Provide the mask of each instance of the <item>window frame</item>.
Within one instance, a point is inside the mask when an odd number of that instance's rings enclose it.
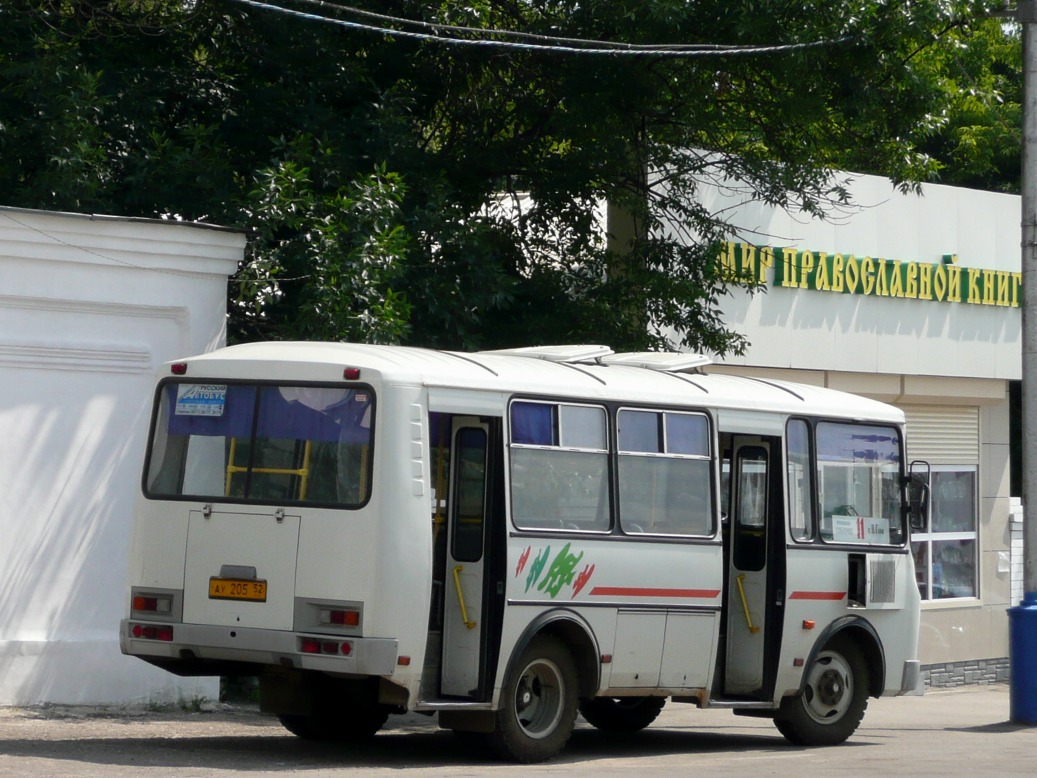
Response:
[[[373,386],[367,383],[337,383],[333,381],[299,381],[240,379],[189,376],[185,377],[167,377],[161,380],[155,388],[143,467],[141,473],[141,491],[146,499],[155,501],[208,502],[240,505],[271,506],[298,508],[325,508],[354,511],[364,508],[372,500],[374,466],[376,459],[376,426],[378,414],[378,397]],[[259,400],[264,390],[277,388],[326,389],[367,393],[368,434],[366,446],[367,450],[360,465],[363,478],[357,482],[363,498],[358,502],[245,497],[226,494],[226,477],[229,452],[225,452],[222,473],[224,488],[219,494],[209,494],[196,491],[183,491],[183,472],[180,473],[181,484],[176,493],[157,491],[151,487],[157,476],[152,470],[158,437],[168,437],[169,414],[174,404],[166,402],[165,393],[170,387],[180,385],[239,387],[248,387],[254,390],[248,446],[254,445],[262,407]],[[228,442],[232,436],[210,436]],[[163,456],[168,453],[168,441],[162,445]],[[186,438],[208,436],[187,434]],[[160,430],[160,424],[167,425]]]
[[[523,532],[576,533],[588,535],[606,535],[612,532],[616,522],[613,500],[614,487],[612,479],[611,416],[607,405],[578,400],[533,398],[517,396],[509,399],[506,416],[507,426],[506,434],[508,453],[508,505],[509,521],[513,529]],[[515,509],[514,471],[516,463],[515,450],[528,451],[553,452],[599,456],[605,458],[602,470],[604,494],[595,506],[598,511],[603,505],[608,518],[605,526],[584,527],[523,524]],[[547,406],[552,409],[552,428],[557,434],[557,443],[515,442],[514,407],[520,404]],[[601,430],[603,448],[567,445],[564,425],[564,407],[596,410],[600,412],[603,423]]]
[[[930,485],[929,511],[926,532],[913,532],[911,538],[911,549],[920,596],[923,602],[956,602],[979,599],[980,595],[980,560],[981,556],[979,528],[980,484],[978,464],[930,464],[931,473],[970,473],[972,477],[972,530],[935,531],[935,514],[937,503],[936,491],[931,478]],[[970,540],[972,544],[971,567],[971,594],[934,597],[933,567],[936,563],[934,556],[934,543]],[[918,553],[921,548],[925,550],[925,569],[920,571]],[[943,561],[941,563],[941,578]]]
[[[715,537],[717,530],[716,490],[714,472],[715,445],[711,415],[702,410],[677,409],[655,406],[621,405],[615,408],[614,421],[616,433],[615,461],[616,473],[616,525],[626,535],[634,537],[646,537],[676,539],[702,539]],[[641,529],[637,531],[630,529],[632,521],[624,527],[622,463],[624,457],[649,460],[703,462],[707,470],[706,518],[707,525],[703,533],[676,533]],[[625,450],[622,445],[620,434],[621,417],[624,412],[653,414],[657,417],[656,422],[658,433],[657,444],[661,451]],[[691,454],[670,451],[669,416],[692,417],[703,420],[705,427],[705,453]]]
[[[818,506],[815,496],[817,492],[816,479],[817,481],[814,431],[814,427],[808,419],[801,417],[788,417],[785,425],[783,458],[785,463],[784,473],[787,522],[787,529],[793,542],[802,544],[815,543],[819,536],[817,516]],[[789,428],[793,423],[802,424],[806,432],[806,462],[801,479],[806,483],[805,499],[801,500],[806,518],[805,533],[797,534],[792,522],[794,514],[792,509],[793,489],[791,468],[792,463]]]
[[[900,550],[907,548],[911,535],[908,529],[903,508],[903,492],[901,480],[905,472],[907,458],[903,431],[898,425],[872,420],[855,420],[824,417],[808,417],[792,415],[787,418],[783,435],[783,452],[784,464],[782,476],[785,488],[784,502],[786,533],[796,545],[871,549]],[[867,427],[888,430],[896,438],[899,461],[896,473],[895,486],[899,507],[889,519],[899,522],[900,540],[891,540],[887,543],[875,542],[850,542],[826,536],[822,526],[824,509],[820,470],[823,463],[819,453],[819,427],[824,424],[848,427]],[[809,465],[808,473],[811,533],[799,536],[794,532],[790,502],[792,495],[792,486],[789,472],[791,460],[789,456],[789,425],[794,422],[806,424]],[[890,524],[890,534],[892,539],[894,526]]]

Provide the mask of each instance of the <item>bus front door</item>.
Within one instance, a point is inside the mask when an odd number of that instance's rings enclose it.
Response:
[[[444,574],[442,670],[440,689],[443,695],[471,698],[479,695],[483,625],[484,597],[486,568],[485,541],[490,502],[489,473],[489,427],[473,417],[454,417],[451,426],[451,447],[447,529],[446,567]]]
[[[770,460],[778,444],[769,439],[737,437],[732,441],[730,465],[729,541],[727,574],[726,651],[724,667],[724,696],[765,699],[768,691],[768,662],[774,650],[768,650],[781,635],[770,634],[780,629],[780,618],[768,618],[768,609],[782,597],[773,584],[775,574],[782,565],[772,552],[779,547],[769,534],[782,531],[780,493],[776,504],[774,484],[776,464]]]

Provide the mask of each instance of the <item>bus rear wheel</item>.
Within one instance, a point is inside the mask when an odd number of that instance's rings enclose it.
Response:
[[[796,745],[813,746],[835,745],[843,742],[855,732],[862,719],[868,704],[868,670],[859,649],[846,638],[832,641],[820,652],[808,671],[803,690],[799,695],[784,700],[775,722],[778,729],[787,740]]]
[[[507,675],[501,695],[501,705],[496,718],[496,725],[490,739],[497,752],[503,757],[525,763],[543,761],[557,754],[567,743],[574,727],[577,704],[577,676],[573,659],[569,651],[556,637],[541,635],[532,640]]]
[[[581,700],[579,711],[590,724],[599,730],[618,733],[631,733],[639,731],[650,725],[658,716],[665,704],[666,697],[621,697],[617,698],[601,697]]]

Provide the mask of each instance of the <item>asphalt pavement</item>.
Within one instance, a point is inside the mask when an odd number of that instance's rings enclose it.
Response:
[[[427,774],[472,776],[511,772],[522,775],[564,773],[568,776],[639,775],[656,772],[737,776],[872,775],[951,776],[974,775],[1034,775],[1037,771],[1037,728],[1010,724],[1008,686],[996,685],[930,691],[923,696],[872,700],[858,733],[842,746],[810,749],[788,745],[768,720],[736,717],[726,710],[700,710],[690,705],[668,704],[654,725],[634,737],[617,737],[596,731],[581,720],[565,752],[546,764],[530,766],[504,764],[448,732],[439,730],[434,719],[414,714],[391,718],[385,729],[364,746],[339,746],[308,743],[289,735],[276,721],[247,706],[210,705],[204,710],[152,710],[137,708],[0,708],[0,776],[248,776],[299,775],[310,776]]]

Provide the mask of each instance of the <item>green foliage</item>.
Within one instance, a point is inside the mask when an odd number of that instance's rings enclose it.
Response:
[[[318,192],[310,173],[317,166],[327,178],[331,151],[304,134],[291,143],[275,166],[258,172],[258,185],[250,194],[246,215],[255,227],[249,261],[238,276],[235,303],[255,336],[275,335],[303,340],[344,340],[380,343],[397,342],[405,333],[410,307],[402,295],[394,290],[407,249],[407,239],[399,211],[404,191],[398,175],[381,170],[330,191]]]
[[[1022,133],[1022,42],[1019,26],[1002,18],[986,18],[956,29],[946,37],[944,44],[926,52],[922,64],[940,84],[946,98],[939,126],[924,145],[940,163],[939,180],[951,184],[1001,191],[1018,192],[1020,187]]]
[[[7,205],[203,220],[243,227],[250,235],[248,257],[233,285],[229,309],[232,338],[340,338],[458,348],[595,340],[626,349],[684,347],[730,354],[746,344],[724,326],[718,308],[731,280],[718,277],[713,247],[732,230],[700,197],[710,185],[735,181],[746,199],[823,214],[848,194],[831,167],[884,174],[905,186],[941,175],[996,184],[1007,165],[1003,149],[1011,138],[1013,43],[976,21],[994,0],[468,0],[363,2],[378,13],[451,24],[625,43],[760,45],[829,41],[827,45],[790,52],[692,59],[598,56],[448,46],[341,28],[245,7],[231,0],[6,0],[0,7],[0,184]],[[602,236],[603,202],[611,202],[631,226],[627,235]]]

